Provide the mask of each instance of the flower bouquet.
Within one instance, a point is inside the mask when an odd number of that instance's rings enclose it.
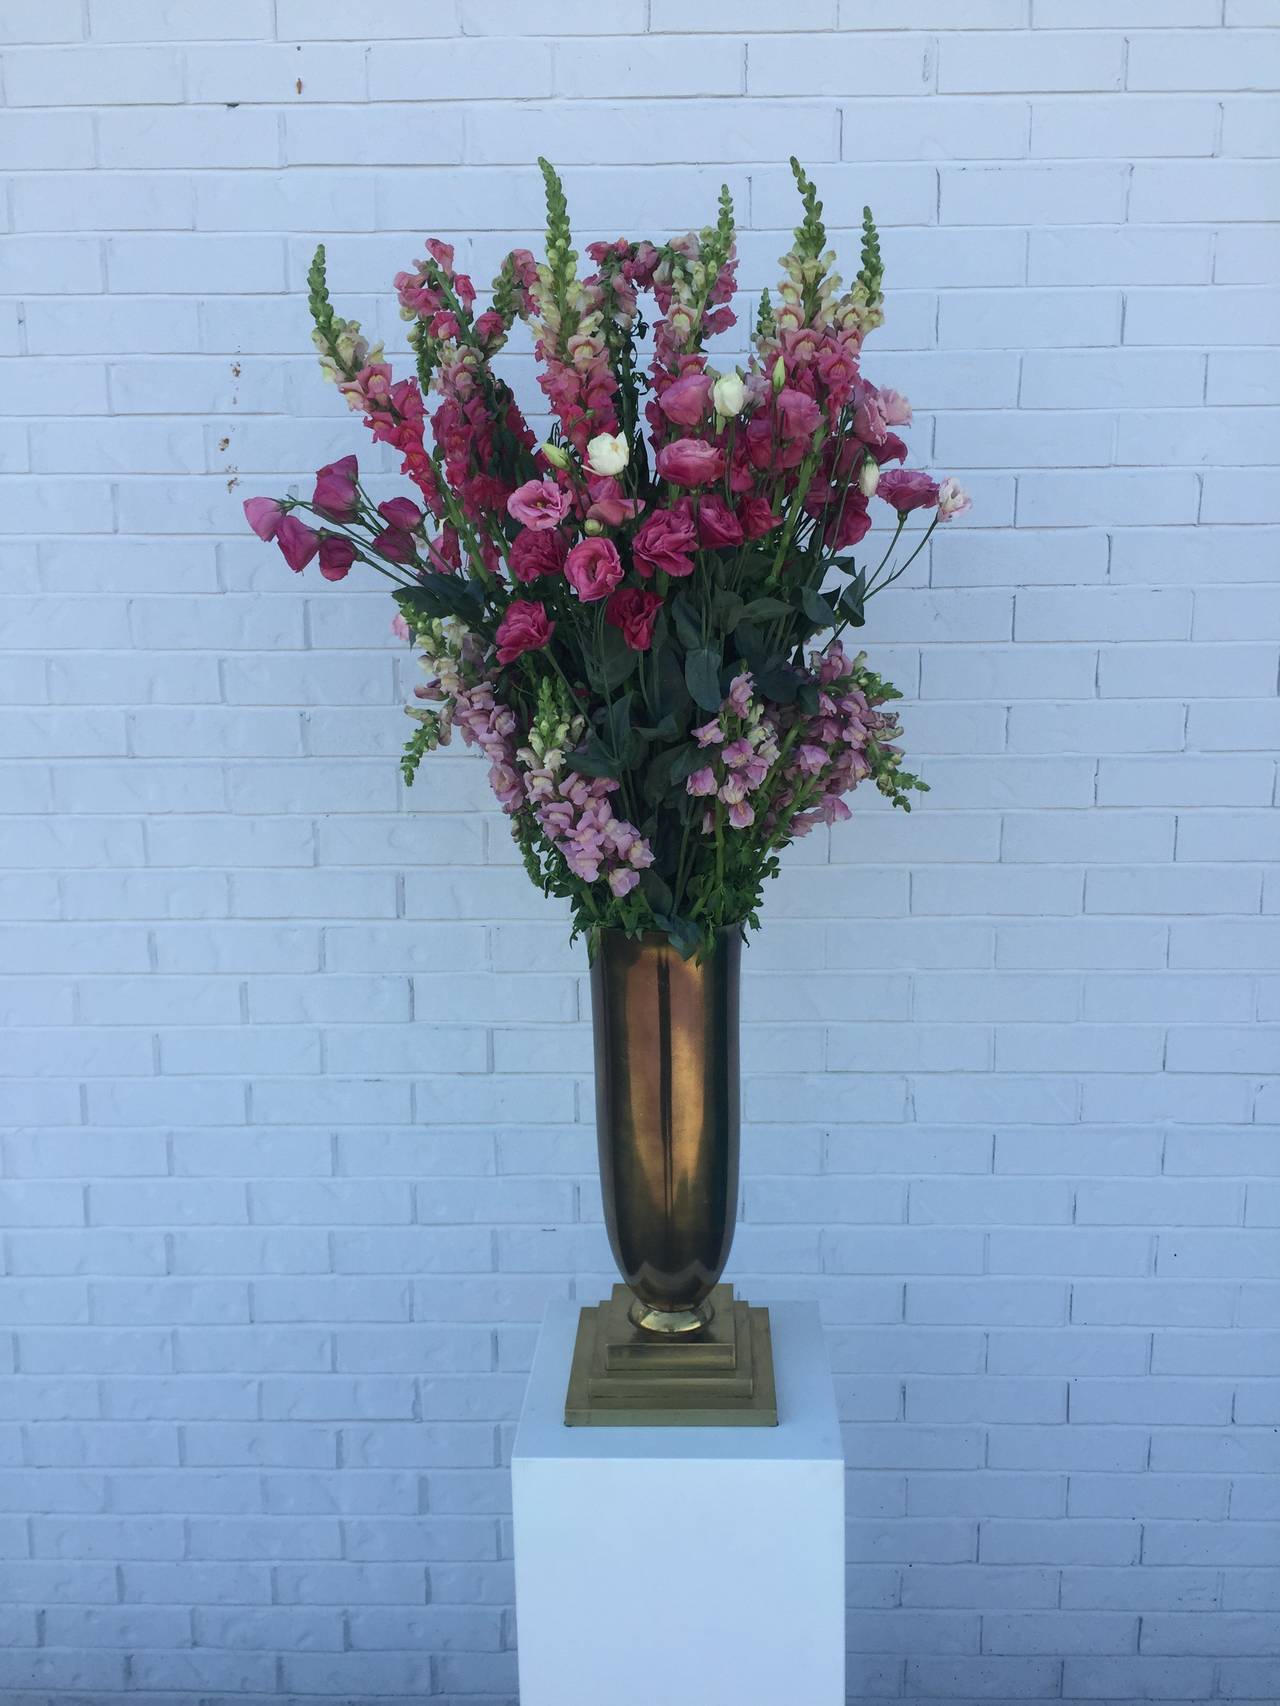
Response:
[[[575,930],[590,935],[598,1135],[605,1224],[626,1287],[582,1314],[565,1412],[567,1423],[777,1422],[768,1319],[719,1283],[732,1240],[739,1171],[738,990],[741,940],[787,842],[849,813],[844,796],[866,779],[899,806],[925,785],[902,768],[891,687],[843,644],[873,594],[903,574],[937,524],[969,506],[957,484],[903,468],[909,404],[861,377],[862,338],[882,322],[882,260],[868,209],[857,279],[841,294],[812,182],[792,160],[803,211],[775,301],[763,294],[746,371],[710,367],[706,339],[734,325],[735,236],[727,189],[715,225],[659,245],[622,239],[589,246],[594,271],[579,279],[561,182],[544,160],[548,215],[546,260],[517,249],[506,258],[484,309],[445,243],[395,281],[418,373],[396,381],[380,350],[329,305],[321,247],[308,277],[320,363],[377,438],[396,447],[417,494],[374,503],[351,455],[320,470],[310,500],[251,498],[247,520],[298,572],[316,557],[322,577],[341,580],[358,560],[393,581],[398,633],[419,647],[424,671],[402,767],[410,783],[423,754],[460,733],[489,758],[489,777],[534,883],[569,902]],[[494,362],[518,317],[528,324],[553,425],[539,445]],[[871,529],[873,501],[894,519],[886,550],[853,555]],[[898,561],[895,551],[912,511],[931,512],[919,541]],[[438,394],[427,448],[425,397]]]
[[[352,455],[319,470],[311,498],[249,499],[248,523],[299,572],[316,558],[321,576],[339,581],[358,561],[393,582],[397,631],[420,650],[424,672],[402,768],[411,783],[421,757],[458,731],[489,758],[489,778],[534,883],[569,902],[576,931],[664,936],[687,960],[712,949],[720,933],[756,924],[762,889],[790,840],[850,814],[844,798],[864,780],[903,808],[925,784],[902,768],[891,686],[845,647],[845,631],[863,626],[868,598],[903,574],[937,524],[969,507],[957,484],[904,468],[909,403],[861,377],[861,342],[883,320],[882,261],[870,210],[864,212],[860,270],[842,293],[813,184],[793,158],[802,214],[775,299],[763,293],[746,369],[711,367],[705,343],[734,325],[735,235],[730,194],[722,190],[716,224],[662,244],[621,239],[588,245],[593,271],[580,279],[560,177],[542,160],[548,211],[546,260],[517,248],[505,259],[485,307],[444,242],[394,281],[418,371],[397,381],[382,352],[330,307],[322,246],[308,276],[320,364],[377,439],[395,447],[416,494],[374,503]],[[539,444],[494,363],[518,317],[529,325],[553,427]],[[886,549],[854,556],[871,529],[875,503],[893,524]],[[894,556],[912,511],[930,516],[910,553]],[[427,393],[438,395],[427,444]]]

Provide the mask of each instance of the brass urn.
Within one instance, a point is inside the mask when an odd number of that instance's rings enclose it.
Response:
[[[591,972],[599,1162],[604,1215],[612,1253],[625,1282],[608,1302],[582,1312],[565,1420],[572,1423],[719,1425],[776,1422],[767,1311],[751,1309],[720,1282],[733,1240],[739,1179],[739,998],[741,935],[736,927],[718,931],[712,952],[685,960],[664,935],[602,931],[596,940]]]

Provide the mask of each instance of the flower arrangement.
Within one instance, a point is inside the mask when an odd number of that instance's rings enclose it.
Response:
[[[861,343],[883,321],[882,262],[871,210],[864,210],[861,267],[851,288],[842,293],[814,185],[792,159],[803,210],[775,303],[764,292],[746,372],[711,368],[705,342],[734,325],[735,237],[730,195],[723,189],[716,224],[660,245],[621,239],[588,246],[594,270],[580,279],[562,184],[546,160],[547,259],[516,249],[505,259],[485,308],[444,242],[394,281],[418,371],[397,381],[382,352],[330,306],[321,246],[308,276],[320,364],[377,439],[394,446],[417,495],[373,503],[351,455],[319,470],[311,500],[252,498],[244,506],[249,525],[299,572],[315,559],[322,577],[341,580],[358,561],[393,581],[397,631],[420,650],[424,673],[402,769],[411,783],[421,757],[459,731],[489,759],[489,778],[534,883],[570,903],[576,930],[662,931],[688,956],[725,926],[756,924],[762,888],[790,840],[850,814],[844,797],[866,779],[899,806],[925,784],[902,768],[892,686],[844,648],[844,631],[864,625],[866,600],[903,574],[938,524],[970,507],[958,484],[904,468],[910,404],[861,377]],[[553,428],[539,445],[493,363],[518,316],[530,326]],[[860,564],[852,554],[872,528],[871,502],[883,503],[894,523],[887,549]],[[910,513],[928,510],[930,522],[909,554],[895,558]],[[425,397],[437,394],[428,449]]]

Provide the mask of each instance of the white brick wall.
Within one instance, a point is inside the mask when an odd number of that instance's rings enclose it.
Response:
[[[918,458],[971,481],[980,504],[871,615],[866,642],[908,693],[909,742],[935,789],[910,820],[862,804],[852,825],[799,846],[749,958],[744,1209],[732,1276],[753,1298],[816,1297],[828,1325],[850,1460],[850,1689],[872,1703],[1280,1699],[1280,1384],[1280,977],[1276,815],[1277,270],[1274,0],[906,0],[886,13],[849,0],[563,0],[549,12],[499,0],[4,0],[0,148],[13,171],[0,213],[0,512],[10,533],[0,600],[0,1069],[6,1077],[0,1200],[0,1699],[16,1702],[430,1699],[507,1706],[516,1689],[505,1459],[539,1315],[550,1296],[596,1297],[610,1277],[595,1188],[583,958],[518,870],[473,758],[444,754],[405,797],[394,765],[407,669],[377,591],[296,581],[244,530],[238,505],[361,443],[310,360],[302,275],[320,235],[343,308],[396,335],[388,280],[439,229],[483,277],[539,224],[536,151],[562,163],[581,233],[659,235],[704,217],[724,176],[738,197],[747,288],[767,282],[794,214],[785,155],[812,166],[847,254],[864,199],[882,221],[890,300],[867,370],[914,397]]]

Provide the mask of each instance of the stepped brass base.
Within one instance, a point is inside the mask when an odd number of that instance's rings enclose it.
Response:
[[[659,1336],[632,1323],[629,1312],[635,1298],[626,1286],[616,1285],[609,1300],[581,1310],[565,1409],[566,1426],[776,1426],[778,1421],[768,1310],[734,1299],[731,1285],[716,1285],[708,1301],[715,1311],[709,1323],[696,1332]]]

